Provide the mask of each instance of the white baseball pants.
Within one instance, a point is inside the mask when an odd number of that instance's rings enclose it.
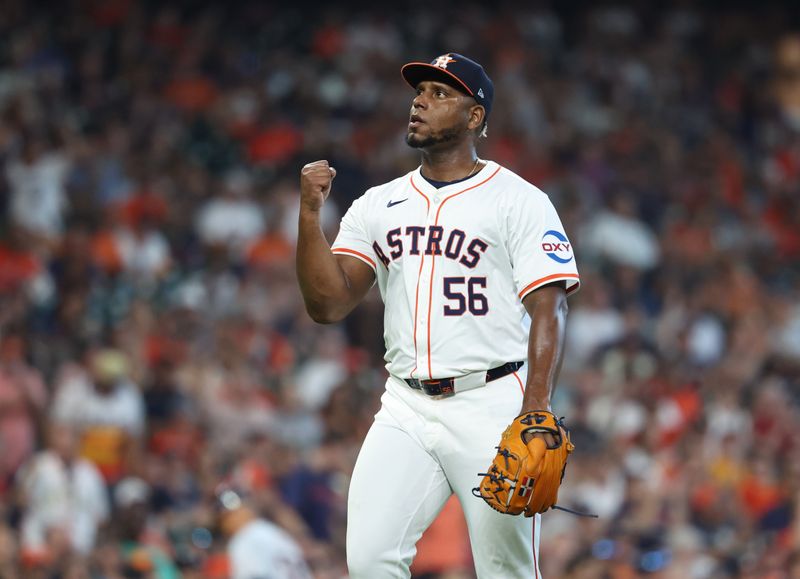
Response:
[[[433,399],[392,376],[388,379],[381,407],[360,451],[355,467],[348,496],[347,560],[351,579],[410,578],[409,568],[416,552],[416,543],[453,493],[457,495],[466,517],[475,567],[479,579],[542,579],[537,565],[541,517],[528,518],[497,513],[470,491],[479,484],[478,472],[484,472],[494,457],[502,432],[520,411],[526,365],[517,372],[495,380],[483,387],[459,393],[449,398]]]

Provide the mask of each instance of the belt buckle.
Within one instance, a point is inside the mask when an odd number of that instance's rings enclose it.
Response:
[[[424,392],[433,399],[442,399],[451,397],[455,395],[454,379],[449,379],[431,380],[422,382],[422,387]]]

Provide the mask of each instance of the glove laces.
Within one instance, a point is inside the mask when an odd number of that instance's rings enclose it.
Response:
[[[550,508],[554,509],[559,510],[578,516],[590,518],[599,518],[598,514],[577,511],[569,508],[563,507],[558,505],[554,505]]]

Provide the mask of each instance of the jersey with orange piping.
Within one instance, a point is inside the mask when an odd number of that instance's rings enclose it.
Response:
[[[579,288],[579,277],[571,244],[554,207],[546,194],[509,170],[491,161],[471,178],[437,189],[423,179],[419,168],[402,177],[373,188],[355,201],[343,217],[339,233],[331,251],[360,260],[373,268],[385,307],[384,324],[387,370],[400,378],[438,379],[484,370],[527,357],[526,313],[522,301],[527,294],[553,281],[564,281],[570,294]]]

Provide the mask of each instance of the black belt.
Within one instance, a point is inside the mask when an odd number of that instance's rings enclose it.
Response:
[[[462,377],[447,378],[428,380],[421,380],[413,378],[403,379],[410,387],[421,391],[430,396],[449,396],[463,390],[458,388],[458,382]],[[524,363],[523,361],[516,361],[507,363],[501,366],[486,371],[483,383],[474,384],[462,389],[468,390],[508,375],[520,369]]]

